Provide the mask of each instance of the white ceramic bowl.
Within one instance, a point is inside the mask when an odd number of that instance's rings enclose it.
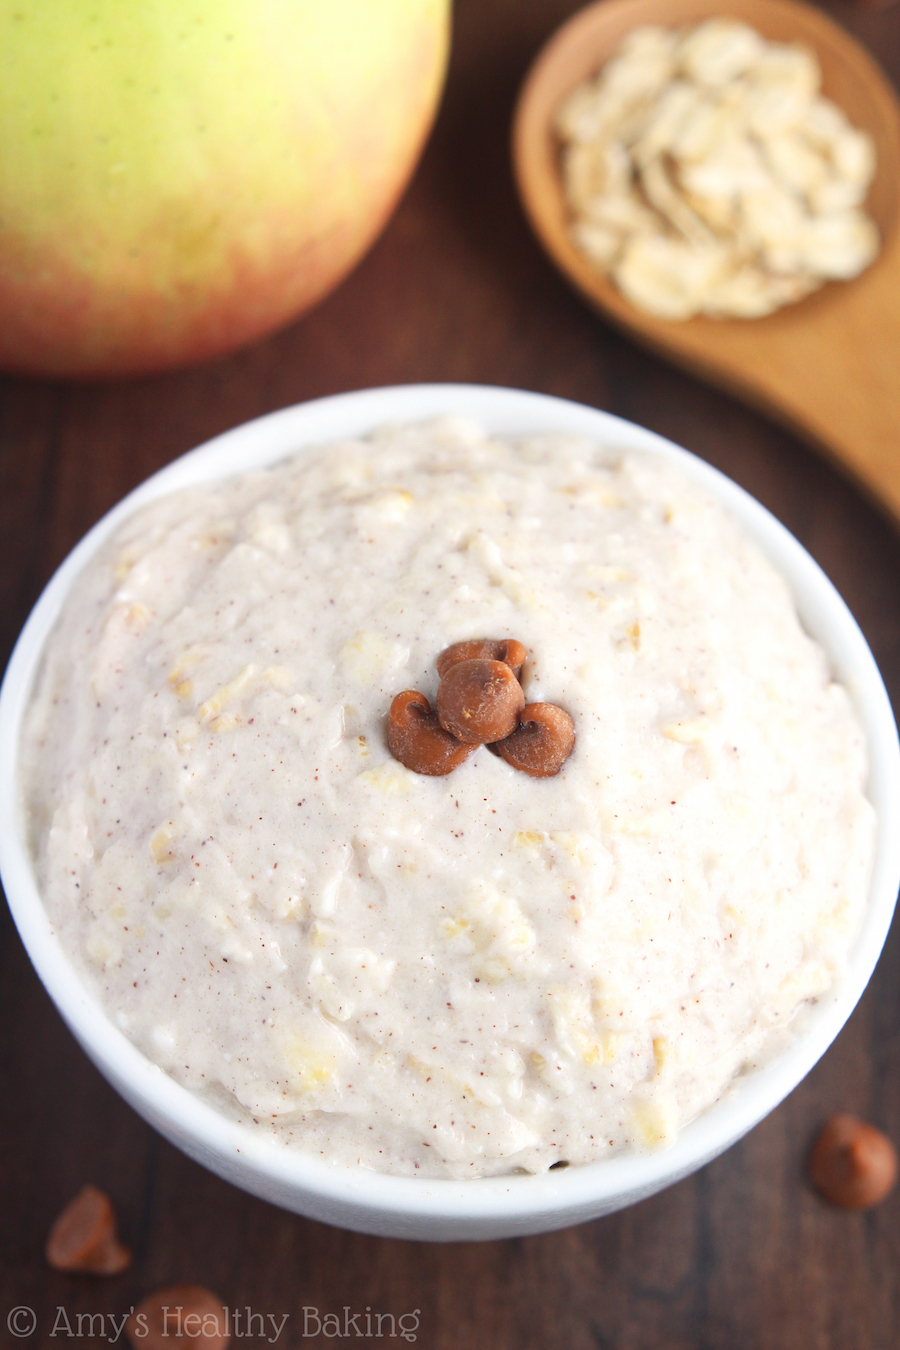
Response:
[[[856,623],[828,579],[796,540],[754,499],[707,464],[648,431],[596,410],[546,396],[486,387],[449,385],[389,388],[342,395],[284,410],[233,430],[181,458],[145,482],[98,523],[61,566],[43,593],[16,646],[0,692],[0,872],[15,921],[38,974],[76,1038],[107,1079],[142,1116],[185,1153],[228,1180],[278,1205],[327,1222],[379,1235],[437,1240],[500,1237],[555,1229],[620,1209],[690,1174],[734,1143],[778,1104],[820,1058],[853,1010],[875,966],[892,917],[900,873],[900,753],[894,719],[877,667]],[[113,1026],[75,972],[58,944],[42,905],[25,841],[16,766],[19,729],[43,646],[75,577],[119,522],[142,505],[176,489],[268,464],[302,447],[365,432],[387,421],[417,421],[446,413],[466,415],[499,435],[565,430],[624,448],[637,447],[675,461],[736,517],[788,580],[805,627],[821,644],[853,699],[867,736],[871,768],[869,792],[880,819],[869,907],[843,982],[807,1013],[793,1045],[768,1066],[743,1076],[666,1150],[545,1173],[456,1182],[399,1178],[333,1166],[288,1149],[227,1119],[152,1064]]]

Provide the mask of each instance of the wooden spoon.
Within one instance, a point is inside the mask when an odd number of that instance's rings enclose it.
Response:
[[[766,411],[838,459],[900,519],[900,231],[896,228],[900,201],[900,106],[882,71],[860,45],[820,11],[792,0],[603,0],[576,14],[546,45],[525,80],[515,115],[513,134],[514,169],[526,213],[552,259],[596,308],[647,346]],[[768,39],[803,42],[816,52],[823,71],[823,92],[845,110],[852,123],[873,135],[877,152],[877,172],[865,207],[878,223],[883,243],[881,255],[867,271],[850,282],[832,282],[804,300],[757,320],[698,317],[682,322],[663,321],[638,310],[576,250],[570,239],[552,121],[560,102],[577,84],[597,71],[627,31],[644,23],[672,27],[695,23],[714,14],[743,19]]]

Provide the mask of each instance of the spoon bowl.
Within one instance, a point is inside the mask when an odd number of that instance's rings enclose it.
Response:
[[[513,125],[513,161],[520,196],[532,226],[552,260],[595,308],[646,346],[762,409],[834,457],[900,521],[900,106],[891,85],[870,55],[848,34],[820,11],[794,0],[601,0],[578,13],[549,40],[530,70],[519,97]],[[804,43],[816,53],[823,72],[823,93],[843,109],[853,124],[873,136],[878,166],[865,206],[881,232],[882,249],[874,264],[851,282],[830,282],[805,299],[758,320],[698,317],[685,321],[663,321],[636,308],[584,257],[571,240],[553,121],[558,106],[577,85],[597,72],[629,30],[648,23],[672,27],[694,24],[715,15],[746,21],[768,40]]]

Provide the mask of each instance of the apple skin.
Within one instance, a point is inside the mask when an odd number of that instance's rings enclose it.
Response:
[[[326,294],[351,269],[385,224],[416,163],[438,102],[447,60],[450,0],[63,0],[0,0],[0,368],[26,373],[78,378],[151,372],[221,356],[290,321]]]

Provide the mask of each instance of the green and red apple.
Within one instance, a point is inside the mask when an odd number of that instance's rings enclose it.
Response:
[[[23,372],[83,376],[148,372],[226,354],[295,317],[335,287],[380,232],[411,174],[433,118],[444,76],[449,34],[448,0],[0,0],[0,367]]]

